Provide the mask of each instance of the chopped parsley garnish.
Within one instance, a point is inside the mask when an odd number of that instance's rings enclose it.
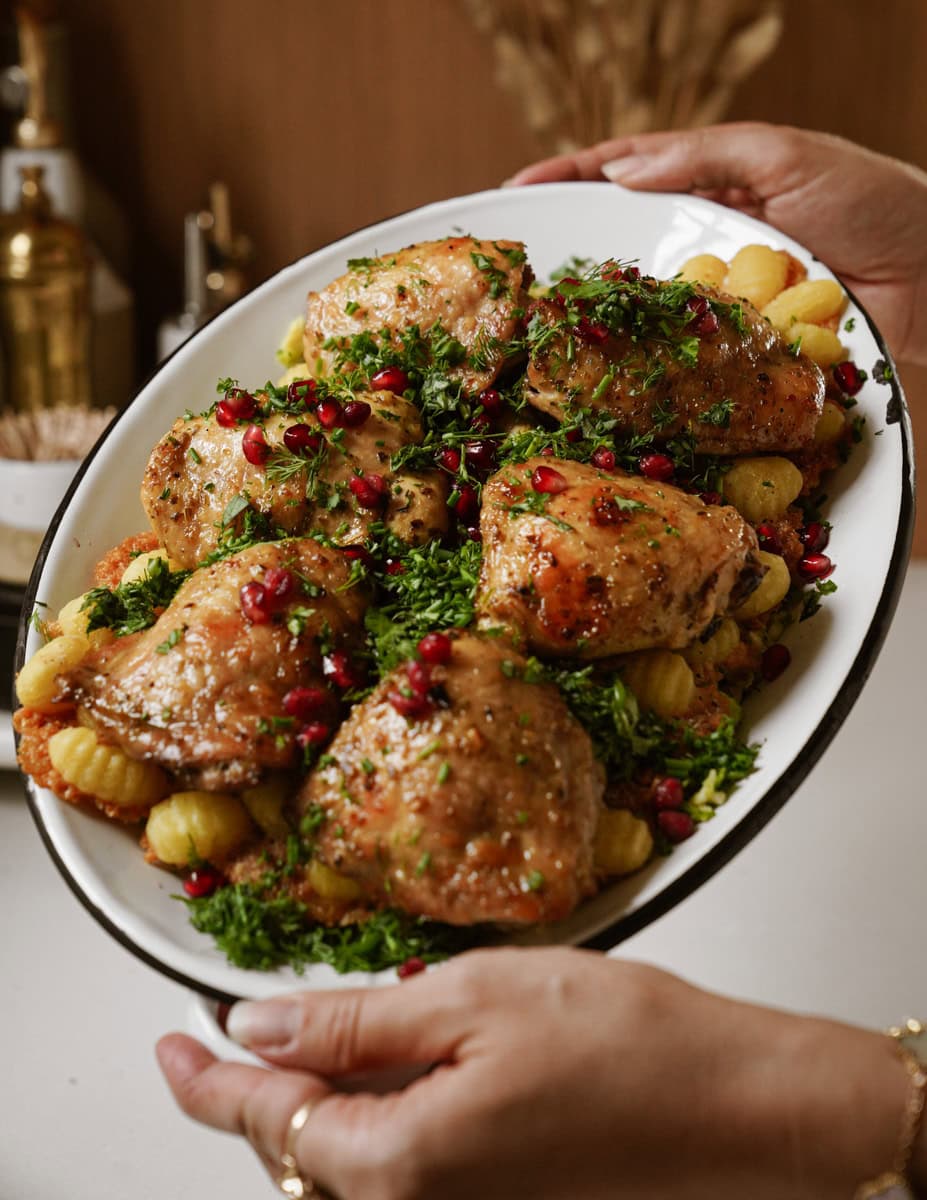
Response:
[[[88,613],[87,632],[109,627],[118,637],[148,629],[170,603],[180,586],[190,575],[189,571],[171,572],[164,558],[158,557],[149,561],[143,578],[119,585],[113,589],[98,587],[87,592],[80,610]],[[178,636],[171,646],[180,640]]]
[[[269,894],[266,889],[248,883],[222,887],[208,897],[190,899],[180,896],[187,908],[193,927],[209,935],[234,966],[265,971],[288,964],[300,975],[310,963],[328,963],[339,973],[386,970],[416,956],[426,962],[436,962],[468,947],[475,939],[473,933],[390,910],[374,913],[362,923],[331,927],[309,923],[305,907],[293,899]]]
[[[728,429],[734,406],[733,399],[726,398],[719,401],[698,416],[698,422]]]

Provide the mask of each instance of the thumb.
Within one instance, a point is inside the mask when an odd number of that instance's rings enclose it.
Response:
[[[467,989],[460,987],[460,972],[451,964],[438,970],[383,989],[304,992],[263,1001],[237,1003],[229,1011],[226,1028],[229,1037],[278,1066],[305,1069],[331,1078],[396,1065],[427,1065],[455,1057],[457,1048],[473,1027],[477,1008],[466,1000]]]
[[[757,123],[736,123],[686,131],[640,135],[628,140],[626,152],[601,163],[601,171],[611,181],[633,189],[688,192],[713,192],[742,188],[764,202],[807,181],[800,177],[813,169],[804,142],[815,137],[800,130]]]

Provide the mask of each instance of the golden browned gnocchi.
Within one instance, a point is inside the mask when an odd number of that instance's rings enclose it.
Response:
[[[785,288],[789,267],[788,259],[784,254],[764,245],[755,244],[743,247],[734,256],[721,285],[722,290],[734,296],[745,299],[761,310]]]
[[[682,655],[666,650],[652,650],[637,653],[623,666],[622,673],[624,680],[642,707],[666,718],[681,716],[691,708],[696,692],[695,679],[691,668]]]
[[[839,315],[845,306],[846,298],[842,288],[834,280],[826,279],[805,280],[782,291],[761,310],[774,327],[789,338],[791,328],[796,322],[818,324]]]
[[[150,850],[161,863],[173,866],[185,866],[200,860],[221,864],[254,835],[254,826],[246,808],[239,799],[232,795],[199,791],[175,792],[154,806],[149,815],[145,831]]]
[[[798,467],[788,459],[780,456],[740,457],[723,478],[723,496],[733,504],[744,518],[753,523],[772,520],[782,516],[800,494],[803,486],[803,477]]]
[[[37,712],[49,714],[67,710],[73,707],[72,702],[60,698],[60,689],[57,681],[59,676],[79,665],[91,647],[87,636],[74,633],[57,637],[39,649],[25,664],[16,679],[16,691],[20,704]]]
[[[791,580],[787,564],[781,556],[764,551],[759,551],[759,557],[766,571],[759,584],[744,603],[735,612],[736,619],[744,620],[760,615],[776,607],[785,597],[789,590]]]
[[[649,860],[653,850],[653,837],[647,821],[635,816],[627,809],[604,809],[600,815],[594,842],[594,862],[597,870],[612,876],[628,874],[637,870]]]
[[[714,255],[708,254],[701,254],[692,257],[684,263],[679,273],[681,279],[688,282],[699,283],[721,289],[728,270],[727,262]]]
[[[684,656],[689,663],[697,665],[722,661],[730,655],[740,642],[740,630],[735,620],[726,617],[711,636],[705,641],[698,640],[684,651]]]
[[[49,739],[48,749],[52,764],[66,782],[107,805],[120,809],[137,809],[149,806],[164,796],[169,786],[166,774],[157,766],[132,759],[117,747],[101,744],[92,729],[79,725],[61,729]]]

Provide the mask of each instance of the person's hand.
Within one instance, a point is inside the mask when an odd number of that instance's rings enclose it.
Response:
[[[183,1111],[213,1127],[244,1134],[276,1175],[290,1117],[306,1099],[318,1100],[295,1144],[301,1171],[343,1200],[510,1200],[514,1197],[653,1200],[846,1198],[860,1181],[878,1174],[890,1162],[904,1104],[906,1073],[885,1037],[825,1022],[787,1016],[709,995],[657,970],[572,949],[480,951],[463,956],[435,971],[386,989],[306,993],[232,1008],[228,1032],[280,1070],[219,1062],[193,1039],[174,1033],[158,1043],[158,1060]],[[382,1096],[338,1093],[327,1080],[399,1065],[435,1063],[437,1067],[400,1091]]]
[[[526,184],[564,180],[609,180],[635,190],[694,192],[756,216],[799,241],[844,279],[870,313],[897,357],[927,364],[927,173],[830,135],[757,123],[738,123],[682,132],[643,134],[604,142],[572,154],[548,159],[520,170],[508,183]]]

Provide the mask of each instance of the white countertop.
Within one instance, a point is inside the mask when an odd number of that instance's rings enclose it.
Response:
[[[927,908],[925,770],[917,748],[924,743],[923,677],[927,663],[927,563],[911,569],[895,624],[867,688],[824,760],[771,824],[728,867],[675,910],[624,944],[621,953],[649,960],[710,988],[788,1008],[818,1012],[880,1027],[908,1015],[927,1016],[927,962],[914,935]],[[179,1196],[249,1200],[277,1194],[244,1144],[193,1125],[175,1110],[155,1065],[152,1044],[162,1032],[188,1025],[189,994],[131,957],[85,913],[58,875],[32,825],[18,775],[0,772],[0,1016],[0,1050],[5,1069],[0,1099],[0,1200],[174,1200]]]

